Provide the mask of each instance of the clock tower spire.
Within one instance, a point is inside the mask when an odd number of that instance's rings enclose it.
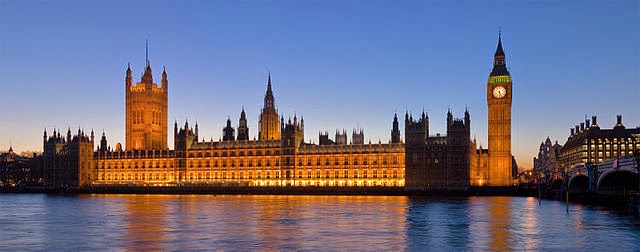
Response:
[[[501,33],[499,33],[498,44],[494,57],[494,64],[487,83],[488,127],[489,170],[487,184],[490,186],[512,186],[511,127],[512,83],[509,71],[506,66],[506,59],[501,40]]]

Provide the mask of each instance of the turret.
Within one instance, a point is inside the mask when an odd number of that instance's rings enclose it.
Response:
[[[363,129],[359,129],[359,131],[356,131],[356,129],[353,129],[352,138],[352,144],[359,145],[364,144],[364,134]]]
[[[198,124],[196,120],[195,127],[195,136],[196,140],[197,140],[199,136],[199,133]]]
[[[104,152],[107,151],[108,147],[108,145],[105,132],[103,131],[100,143],[100,146],[99,150],[100,152]]]
[[[249,140],[249,130],[247,124],[246,114],[245,113],[244,108],[243,108],[240,115],[238,130],[237,136],[237,140]]]
[[[400,141],[400,134],[399,125],[398,121],[397,114],[394,114],[393,124],[391,134],[391,142],[394,143],[399,143]]]
[[[126,71],[126,74],[125,83],[127,87],[131,86],[133,84],[132,79],[132,71],[130,67],[130,63],[128,63],[128,67]]]
[[[465,127],[468,129],[472,128],[470,126],[470,115],[468,109],[465,109],[464,119],[465,123]]]
[[[174,137],[177,136],[178,130],[177,121],[178,120],[174,121]]]
[[[234,130],[232,126],[231,125],[231,121],[229,117],[226,123],[226,127],[224,128],[223,129],[223,141],[234,141],[235,139],[234,134]]]
[[[185,122],[185,127],[178,130],[174,130],[177,131],[177,132],[174,138],[174,150],[186,150],[190,149],[191,145],[197,140],[196,135],[193,129],[189,129],[188,126],[188,122]],[[177,128],[177,124],[176,122],[176,126]]]
[[[297,152],[298,149],[303,142],[304,136],[304,132],[299,125],[296,125],[296,118],[294,117],[293,123],[289,117],[289,119],[282,129],[282,135],[281,140],[282,146],[288,148],[292,148],[288,152],[292,154],[293,153]]]
[[[164,66],[163,69],[161,84],[162,88],[165,89],[168,87],[168,82],[166,70],[166,66]]]

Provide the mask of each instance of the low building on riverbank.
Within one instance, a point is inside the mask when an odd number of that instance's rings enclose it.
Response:
[[[598,125],[596,116],[593,116],[591,120],[586,119],[584,123],[581,123],[570,130],[570,134],[565,144],[560,148],[559,157],[560,169],[569,169],[589,163],[594,164],[599,164],[605,161],[615,158],[632,156],[636,153],[640,151],[640,128],[626,128],[623,124],[622,115],[618,115],[616,123],[612,129],[603,129]]]

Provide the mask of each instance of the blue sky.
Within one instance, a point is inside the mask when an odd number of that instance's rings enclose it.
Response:
[[[318,131],[328,130],[332,136],[336,129],[364,128],[366,140],[389,142],[393,113],[428,111],[431,121],[431,132],[445,133],[445,114],[450,107],[456,117],[461,117],[466,106],[472,114],[472,134],[486,147],[487,127],[486,84],[496,46],[498,29],[503,30],[503,42],[514,87],[512,115],[512,149],[521,167],[530,168],[540,142],[548,136],[563,143],[568,136],[569,128],[583,121],[585,116],[598,115],[600,127],[612,127],[616,114],[622,114],[626,127],[639,127],[640,61],[640,6],[638,1],[254,1],[0,1],[0,149],[7,150],[11,141],[16,151],[41,150],[43,129],[83,127],[87,131],[106,132],[111,145],[124,141],[124,80],[127,63],[131,63],[135,79],[140,79],[145,60],[144,43],[148,38],[151,64],[156,81],[166,64],[170,84],[169,105],[170,128],[177,119],[180,125],[187,119],[199,122],[201,137],[220,139],[228,115],[236,126],[242,106],[247,111],[251,137],[257,135],[258,114],[263,102],[267,73],[271,71],[277,109],[286,116],[297,114],[305,117],[305,138],[317,143]]]

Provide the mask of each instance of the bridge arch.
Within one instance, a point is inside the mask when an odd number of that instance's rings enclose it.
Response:
[[[551,189],[554,190],[561,190],[563,187],[563,182],[564,182],[562,178],[556,178],[551,181]]]
[[[627,170],[611,170],[604,173],[600,175],[597,184],[598,195],[599,194],[617,196],[622,196],[629,193],[631,191],[638,191],[638,176],[635,172]]]
[[[578,194],[587,193],[588,191],[589,180],[587,175],[581,174],[579,175],[573,176],[573,177],[569,179],[568,184],[569,192],[574,194]]]

